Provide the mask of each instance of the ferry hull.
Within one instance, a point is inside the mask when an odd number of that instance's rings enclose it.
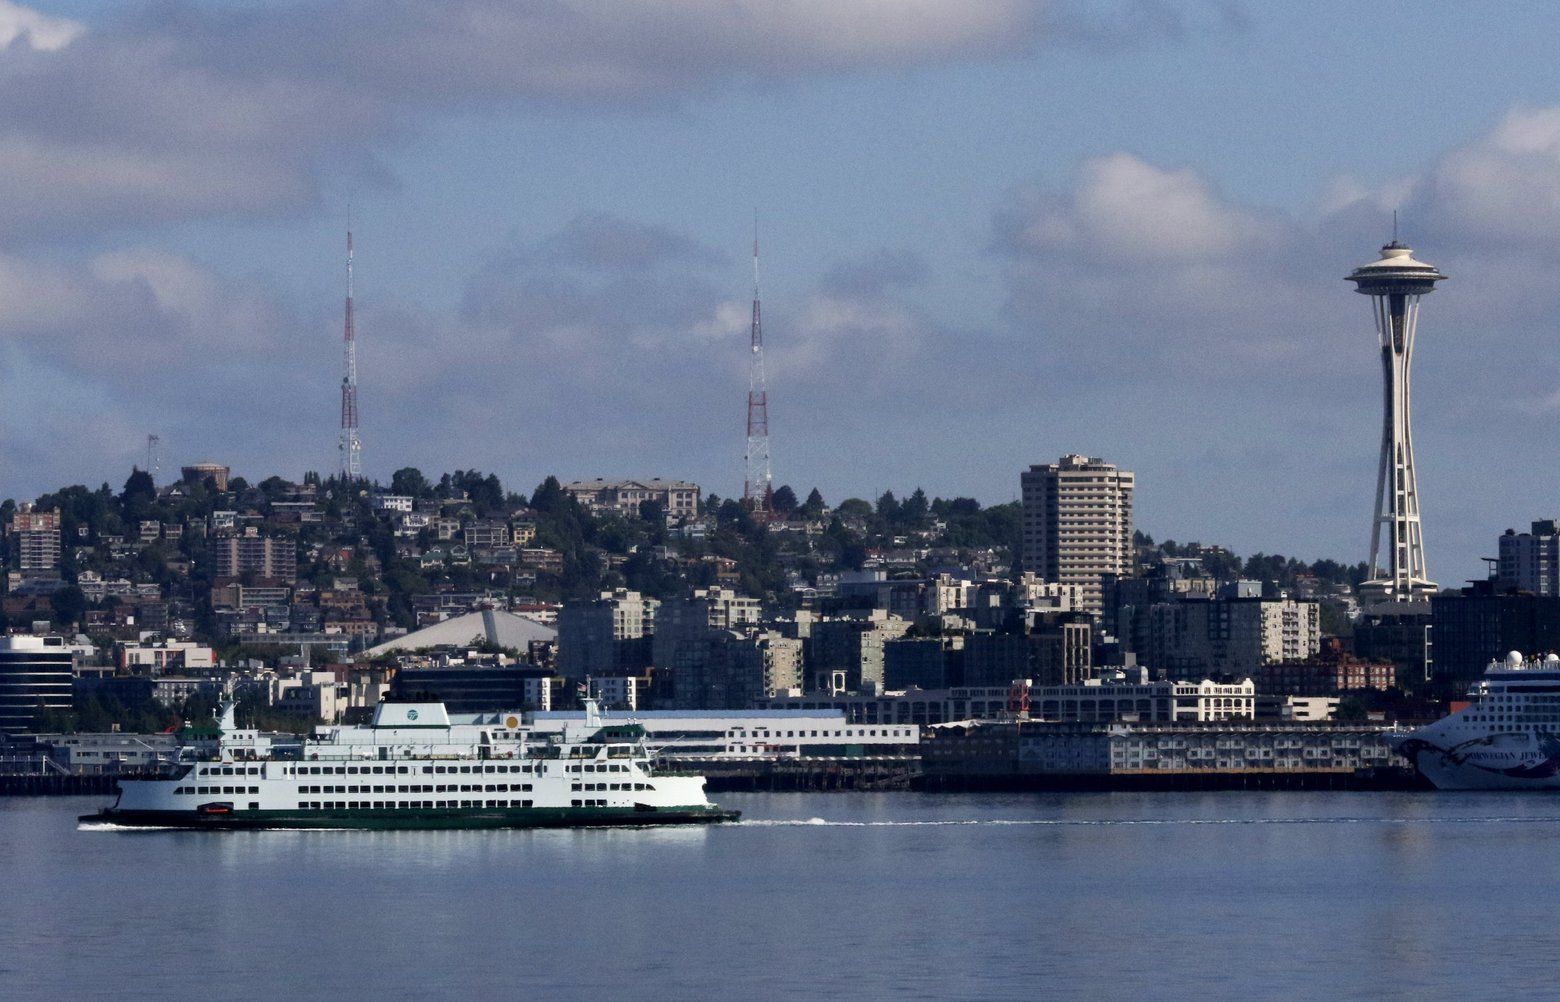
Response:
[[[81,823],[132,827],[204,830],[305,829],[507,829],[601,827],[640,827],[734,822],[740,818],[740,811],[694,805],[646,810],[627,808],[553,808],[318,811],[246,810],[220,814],[205,814],[188,811],[126,810],[110,808],[78,818]]]

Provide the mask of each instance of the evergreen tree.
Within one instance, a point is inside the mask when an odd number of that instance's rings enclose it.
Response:
[[[771,499],[771,507],[774,512],[782,516],[788,517],[796,511],[798,503],[794,490],[788,485],[783,485],[773,492]]]

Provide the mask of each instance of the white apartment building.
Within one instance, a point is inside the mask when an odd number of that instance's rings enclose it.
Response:
[[[697,516],[700,489],[697,484],[653,478],[649,480],[631,480],[609,481],[602,479],[575,482],[563,485],[563,489],[573,496],[584,507],[593,512],[611,511],[631,517],[638,517],[640,504],[646,501],[655,501],[660,503],[668,519],[680,520]]]
[[[119,668],[130,671],[147,670],[158,674],[175,669],[193,670],[214,668],[215,664],[215,654],[212,648],[192,642],[163,641],[154,643],[128,642],[121,645],[119,652]]]
[[[1238,683],[1217,683],[1206,679],[1196,682],[1148,681],[1146,669],[1131,668],[1102,673],[1104,677],[1089,680],[1077,685],[1039,687],[1031,692],[1031,716],[1042,720],[1094,722],[1126,720],[1148,722],[1217,721],[1236,719],[1254,719],[1256,715],[1256,696],[1254,683],[1248,678]]]
[[[645,679],[638,677],[629,676],[625,677],[593,677],[589,679],[589,695],[599,701],[601,708],[608,710],[618,710],[633,711],[639,709],[645,694]]]
[[[374,511],[389,511],[403,513],[411,513],[414,509],[414,499],[409,496],[386,494],[376,494],[371,497],[371,506]]]
[[[1022,567],[1044,581],[1079,586],[1083,610],[1098,616],[1102,611],[1102,577],[1107,574],[1127,575],[1134,567],[1132,504],[1135,476],[1099,459],[1075,454],[1064,456],[1055,464],[1035,465],[1021,474],[1022,506]]]

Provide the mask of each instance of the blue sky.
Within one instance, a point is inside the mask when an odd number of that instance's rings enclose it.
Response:
[[[1454,276],[1426,303],[1416,366],[1416,425],[1430,569],[1445,584],[1476,576],[1502,529],[1553,515],[1560,367],[1553,359],[1560,241],[1560,76],[1548,44],[1560,18],[1547,4],[1403,9],[1389,5],[904,0],[622,3],[32,3],[0,2],[0,494],[24,498],[66,482],[121,482],[152,431],[162,436],[165,466],[211,456],[250,476],[334,468],[343,226],[349,200],[356,218],[363,431],[368,472],[479,467],[526,491],[543,476],[688,476],[723,496],[740,490],[750,226],[761,217],[776,479],[836,500],[894,489],[1011,500],[1022,466],[1083,450],[1139,472],[1139,525],[1157,536],[1222,542],[1240,549],[1363,560],[1368,537],[1380,393],[1367,305],[1340,278],[1385,239],[1394,206],[1421,255]]]

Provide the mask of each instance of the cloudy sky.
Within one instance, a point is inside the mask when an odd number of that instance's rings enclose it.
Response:
[[[251,477],[335,468],[345,216],[355,216],[363,432],[367,470],[483,468],[525,491],[543,476],[686,476],[723,495],[740,492],[752,219],[761,219],[775,477],[833,500],[891,489],[1012,500],[1021,467],[1074,451],[1103,456],[1139,473],[1139,526],[1153,534],[1312,557],[1365,558],[1374,483],[1380,383],[1367,303],[1340,279],[1388,237],[1394,207],[1419,254],[1453,276],[1426,302],[1416,363],[1416,426],[1430,570],[1444,584],[1479,575],[1501,529],[1558,514],[1560,239],[1560,17],[1549,4],[1421,8],[1410,21],[1397,5],[929,0],[600,0],[287,3],[0,0],[0,496],[28,497],[67,482],[120,484],[156,432],[165,466],[212,457]]]

